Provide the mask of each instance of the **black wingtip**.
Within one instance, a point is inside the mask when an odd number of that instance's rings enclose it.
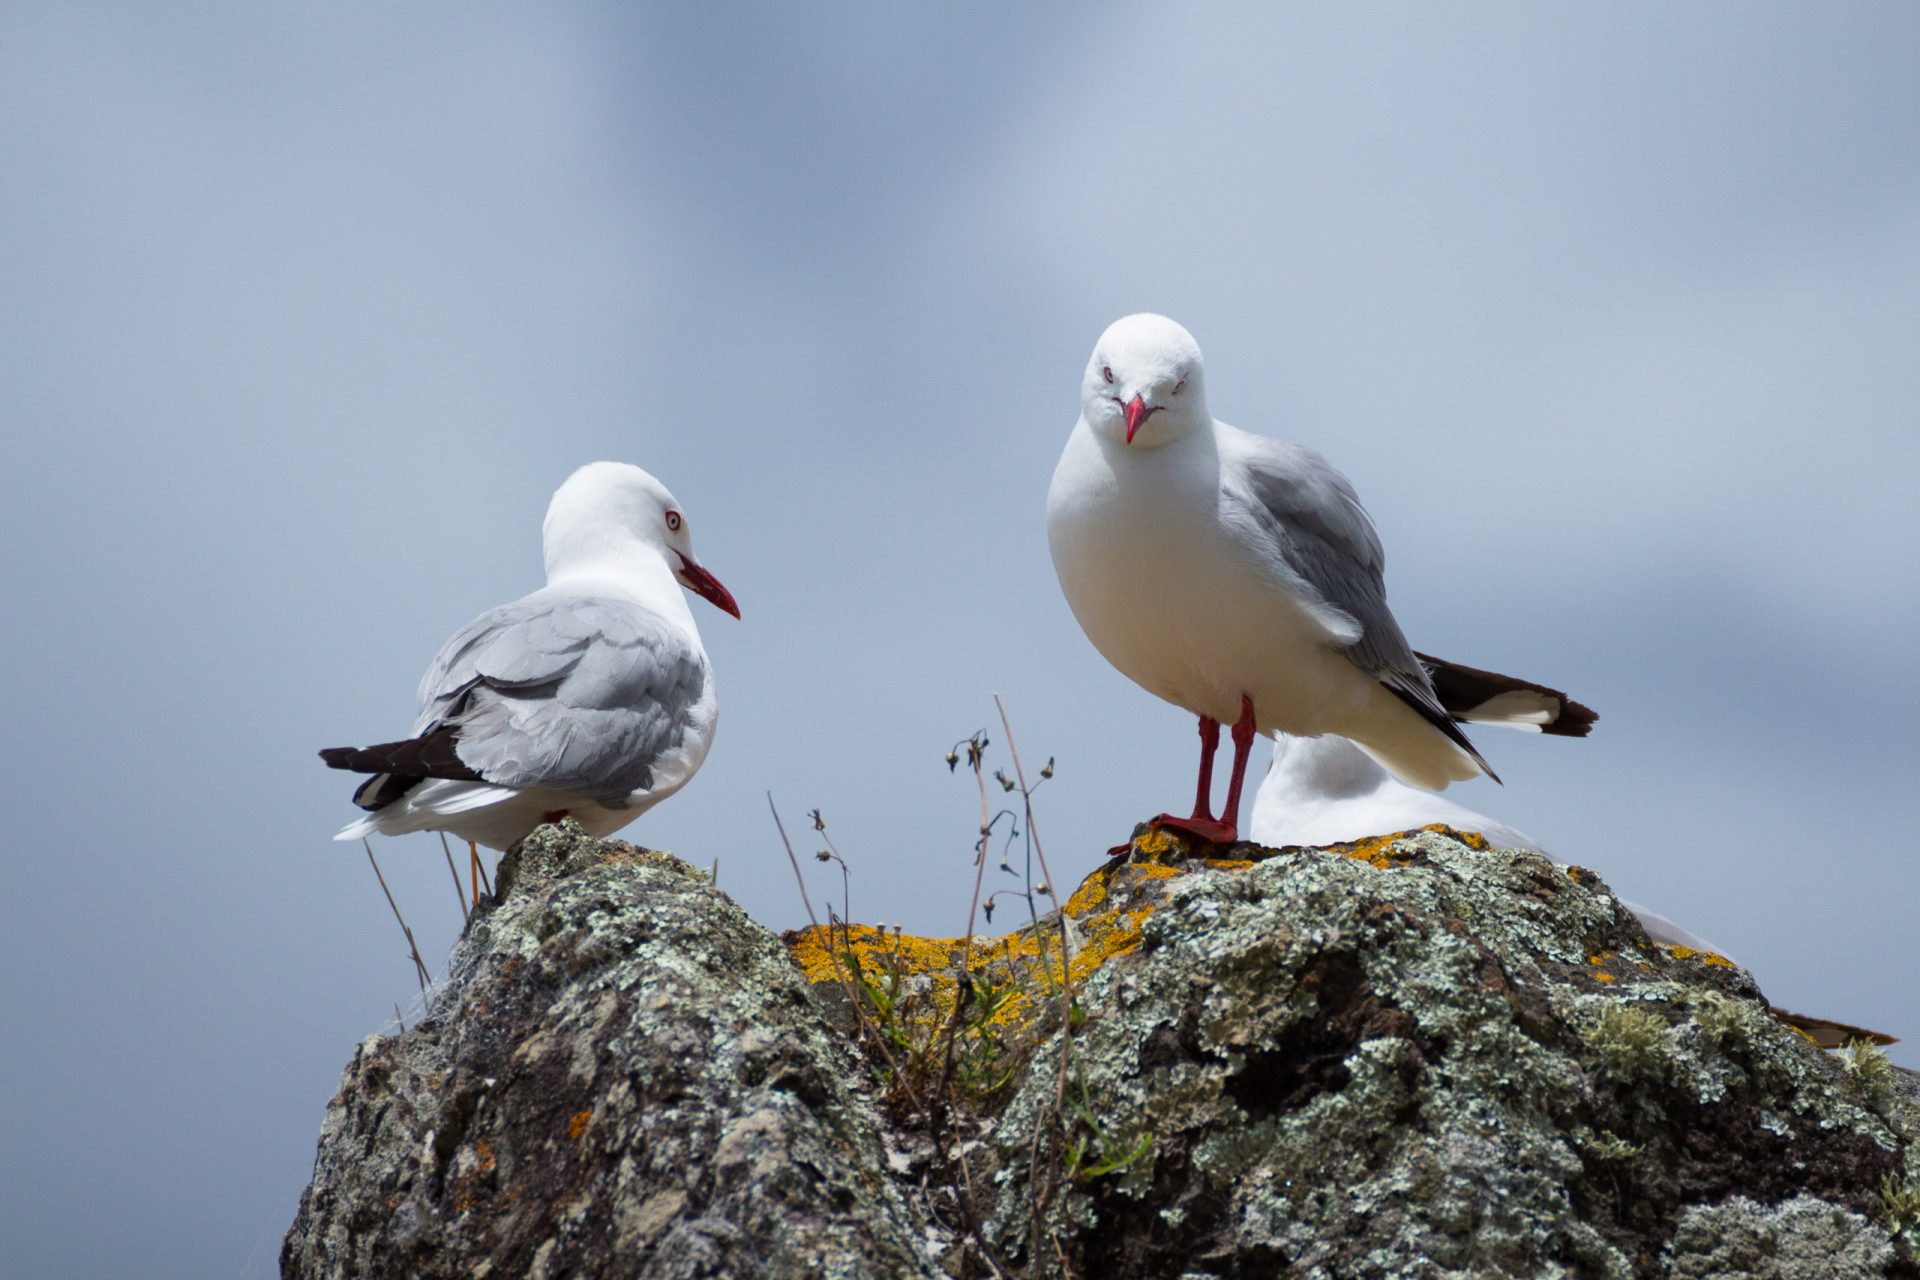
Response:
[[[1553,723],[1542,727],[1542,732],[1550,735],[1576,737],[1589,736],[1599,714],[1583,704],[1568,699],[1562,694],[1562,708],[1560,714]]]
[[[1588,737],[1599,715],[1590,708],[1572,699],[1559,689],[1446,660],[1422,653],[1415,655],[1426,669],[1438,702],[1452,716],[1466,715],[1503,693],[1526,692],[1552,697],[1560,706],[1554,721],[1537,727],[1542,734],[1572,737]]]
[[[1505,784],[1457,723],[1444,710],[1416,692],[1390,682],[1384,682],[1384,686],[1435,728],[1439,730],[1471,757],[1485,775],[1501,786]]]
[[[392,774],[417,778],[434,778],[480,781],[482,777],[462,761],[457,754],[458,729],[454,726],[442,725],[420,737],[358,748],[345,747],[322,749],[319,754],[329,767],[369,774]]]

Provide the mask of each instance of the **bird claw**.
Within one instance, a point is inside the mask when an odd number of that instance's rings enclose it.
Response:
[[[1149,825],[1194,837],[1202,841],[1214,844],[1231,844],[1238,841],[1237,825],[1223,821],[1195,816],[1183,817],[1163,813],[1150,820]]]

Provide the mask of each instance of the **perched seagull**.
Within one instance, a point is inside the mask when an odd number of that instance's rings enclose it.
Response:
[[[356,790],[353,800],[369,814],[341,830],[336,839],[436,829],[502,851],[544,822],[571,816],[595,836],[609,835],[684,786],[701,766],[711,744],[718,712],[710,666],[682,586],[738,618],[732,594],[693,558],[687,521],[679,504],[654,476],[630,464],[597,461],[574,472],[554,494],[542,530],[547,586],[478,617],[446,642],[420,682],[421,714],[407,739],[363,748],[331,748],[319,753],[329,766],[375,775]]]
[[[1046,520],[1054,565],[1071,609],[1096,648],[1136,684],[1198,716],[1202,748],[1194,813],[1189,819],[1163,814],[1155,822],[1222,843],[1236,838],[1240,794],[1255,733],[1338,734],[1353,740],[1398,779],[1429,790],[1492,771],[1444,708],[1426,667],[1407,642],[1386,604],[1381,543],[1351,484],[1316,452],[1219,423],[1208,414],[1202,355],[1188,330],[1162,316],[1138,313],[1115,322],[1100,338],[1085,369],[1079,417],[1051,481]],[[1231,724],[1234,758],[1225,809],[1217,820],[1211,813],[1211,772],[1222,723]]]
[[[1351,741],[1331,734],[1309,739],[1280,734],[1275,737],[1274,757],[1254,802],[1249,835],[1255,842],[1274,847],[1291,845],[1318,847],[1437,824],[1482,835],[1497,848],[1514,848],[1546,853],[1537,842],[1515,829],[1436,794],[1411,787],[1395,779]],[[1655,942],[1723,954],[1720,949],[1645,907],[1622,900]]]

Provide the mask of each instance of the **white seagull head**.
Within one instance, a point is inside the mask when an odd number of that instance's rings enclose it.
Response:
[[[684,510],[665,486],[645,470],[631,464],[603,461],[584,465],[571,474],[553,496],[543,526],[544,561],[549,582],[563,575],[604,569],[616,572],[639,557],[657,557],[683,587],[737,618],[740,610],[728,590],[693,557],[690,529]]]
[[[1082,386],[1082,415],[1091,429],[1113,442],[1138,447],[1162,446],[1210,425],[1211,419],[1206,407],[1202,353],[1191,334],[1179,324],[1158,314],[1138,313],[1115,321],[1100,337],[1089,360]]]

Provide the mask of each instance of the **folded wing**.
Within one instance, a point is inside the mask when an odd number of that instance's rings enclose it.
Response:
[[[1222,432],[1235,442],[1247,485],[1244,494],[1227,489],[1227,501],[1240,503],[1253,526],[1263,531],[1273,552],[1288,573],[1306,588],[1307,600],[1335,640],[1344,645],[1349,658],[1465,751],[1491,777],[1498,778],[1458,726],[1436,693],[1427,668],[1411,648],[1387,605],[1384,578],[1384,553],[1378,535],[1349,481],[1317,452],[1301,446],[1239,431]]]
[[[655,765],[684,738],[709,678],[705,656],[677,626],[630,600],[547,589],[481,615],[444,645],[420,684],[422,713],[410,739],[363,749],[337,748],[321,752],[329,766],[377,774],[359,789],[354,800],[365,809],[382,809],[426,778],[471,780],[518,788],[544,788],[582,796],[617,809],[653,787]]]

